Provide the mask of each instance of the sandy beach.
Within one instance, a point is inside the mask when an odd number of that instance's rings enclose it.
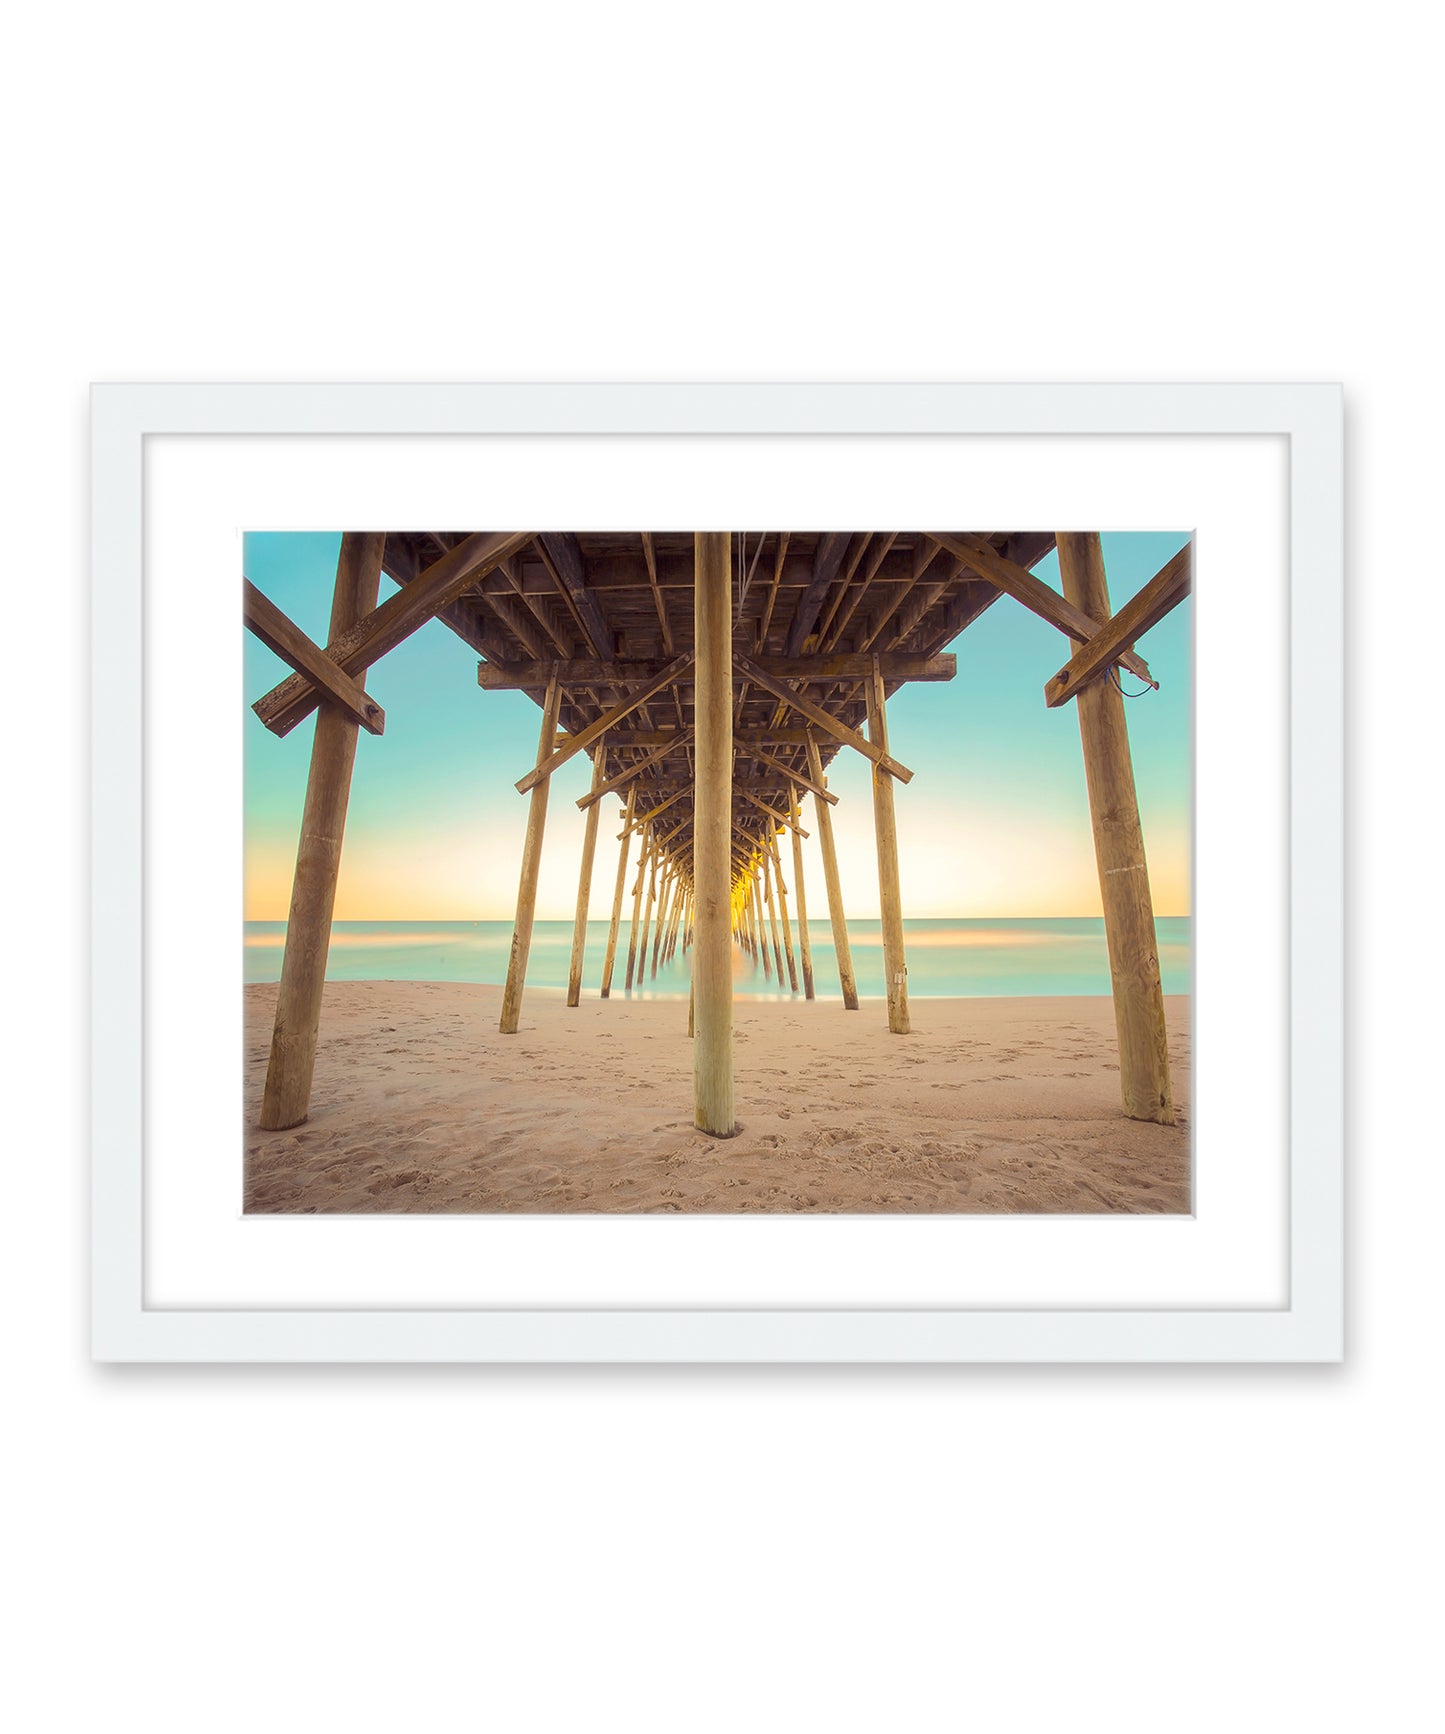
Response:
[[[271,984],[246,987],[245,1208],[250,1212],[887,1212],[1186,1213],[1190,1207],[1188,998],[1166,998],[1177,1127],[1130,1122],[1119,1109],[1112,1001],[1104,997],[914,1000],[912,1035],[890,1038],[881,1002],[848,1014],[838,1002],[739,1001],[734,1018],[738,1136],[722,1141],[695,1131],[686,1002],[591,998],[570,1009],[561,993],[529,990],[518,1034],[498,1034],[499,987],[445,983],[348,982],[327,984],[309,1120],[291,1131],[261,1132],[256,1125],[277,989]]]

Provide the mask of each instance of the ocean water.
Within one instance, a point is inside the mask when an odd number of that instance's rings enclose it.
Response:
[[[910,997],[942,997],[1106,994],[1111,991],[1102,918],[974,919],[944,918],[904,923]],[[327,979],[457,981],[501,984],[505,978],[512,933],[512,922],[349,922],[333,924]],[[566,988],[572,939],[572,921],[537,921],[526,976],[530,988]],[[1190,918],[1161,916],[1155,921],[1165,993],[1190,991]],[[880,921],[856,920],[847,925],[860,996],[885,997]],[[264,982],[279,979],[286,923],[245,923],[245,981]],[[688,964],[681,949],[652,976],[650,934],[646,975],[632,992],[639,997],[686,997],[689,990]],[[841,997],[829,922],[809,922],[816,991],[820,997]],[[734,948],[735,991],[743,997],[788,997],[785,955],[783,991],[752,957]],[[595,920],[588,925],[583,981],[585,995],[599,989],[609,923]],[[624,996],[630,924],[621,926],[612,995]]]

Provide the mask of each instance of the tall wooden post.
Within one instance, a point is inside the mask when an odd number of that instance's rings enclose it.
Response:
[[[873,797],[880,897],[880,909],[890,1033],[910,1034],[910,1026],[894,799],[894,778],[875,763],[872,769]],[[885,689],[878,656],[874,654],[871,679],[867,683],[869,740],[887,751]]]
[[[796,915],[799,939],[799,956],[802,972],[805,998],[810,1001],[815,999],[815,989],[808,924],[801,836],[796,828],[791,832],[794,867],[797,910]],[[790,784],[790,814],[795,827],[801,822],[801,810],[797,788]]]
[[[1174,1124],[1162,990],[1151,896],[1122,696],[1107,673],[1083,687],[1076,694],[1111,973],[1119,1048],[1122,1103],[1128,1117]],[[1097,533],[1060,533],[1056,539],[1064,597],[1101,624],[1111,615],[1100,537]]]
[[[770,859],[766,847],[763,853],[761,870],[764,901],[771,935],[771,941],[775,965],[776,978],[781,990],[783,979],[783,961]]]
[[[599,997],[609,998],[615,962],[631,834],[636,789],[634,785],[629,787],[619,854],[612,910]]]
[[[536,892],[551,777],[544,777],[531,791],[519,887],[517,910],[499,1026],[501,1034],[517,1033],[525,976],[534,920]],[[544,699],[537,764],[545,764],[554,750],[561,694],[554,665],[550,673]]]
[[[642,846],[639,854],[637,883],[634,888],[632,916],[630,926],[628,959],[625,981],[625,990],[630,991],[634,985],[642,902],[653,841],[650,825],[644,820]]]
[[[601,801],[596,800],[587,808],[569,974],[567,1003],[571,1008],[579,1005],[595,850]],[[600,745],[595,755],[592,788],[594,793],[605,780],[606,751]]]
[[[259,1120],[262,1129],[281,1129],[301,1124],[307,1118],[341,851],[359,725],[337,705],[326,701],[318,707],[290,904],[272,1040]],[[341,537],[328,638],[334,641],[377,606],[385,534],[348,533]],[[352,678],[361,684],[366,671],[357,669]]]
[[[780,854],[776,834],[770,831],[768,839],[772,860],[772,872],[776,890],[791,991],[797,994],[799,985],[788,913],[787,890],[782,874]]]
[[[642,913],[642,921],[637,968],[637,986],[641,986],[646,974],[648,942],[650,937],[654,906],[658,895],[660,850],[655,839],[650,852],[650,867],[648,888],[644,898]]]
[[[752,880],[753,918],[756,950],[763,964],[765,980],[770,979],[772,972],[764,914],[762,895],[761,872],[761,863]]]
[[[859,1003],[847,932],[829,803],[815,795],[815,813],[824,868],[826,891],[840,982],[845,1009],[858,1011]],[[810,733],[807,746],[810,774],[814,782],[823,783],[821,757],[816,743]]]
[[[676,871],[669,868],[666,873],[660,890],[656,926],[653,940],[650,976],[655,979],[659,963],[662,947],[671,917],[673,900],[677,893],[679,883]]]
[[[720,1137],[736,1133],[733,1070],[731,904],[732,771],[732,646],[730,538],[726,533],[698,532],[695,537],[695,807],[693,880],[696,900],[696,935],[693,964],[695,1125]]]

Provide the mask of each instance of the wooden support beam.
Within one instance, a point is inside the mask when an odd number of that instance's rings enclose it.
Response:
[[[893,781],[876,766],[872,779],[880,896],[880,909],[890,1033],[909,1034],[911,1027],[909,1014]],[[872,740],[886,752],[887,738],[884,679],[877,666],[867,689],[869,734]]]
[[[660,889],[657,921],[653,940],[650,977],[655,980],[660,959],[662,947],[671,918],[673,901],[677,894],[680,882],[675,869],[669,869]]]
[[[313,741],[270,1050],[259,1123],[264,1130],[278,1130],[303,1123],[308,1113],[339,866],[359,725],[339,706],[326,704],[318,717]],[[381,576],[384,535],[348,532],[341,540],[330,621],[330,638],[338,639],[375,606]],[[351,671],[364,678],[364,668]]]
[[[692,653],[688,653],[675,659],[649,681],[584,729],[571,736],[534,769],[515,784],[519,792],[528,793],[540,782],[548,778],[565,762],[600,739],[612,727],[690,668],[693,661]]]
[[[812,632],[829,590],[843,560],[850,538],[847,533],[829,533],[821,536],[813,557],[812,575],[796,606],[786,642],[787,655],[795,657],[800,655],[807,638]]]
[[[331,634],[325,654],[353,679],[458,598],[475,579],[532,539],[530,531],[470,535],[401,590],[340,633]],[[317,690],[307,676],[294,673],[251,707],[267,728],[282,737],[315,710],[320,700]]]
[[[770,833],[768,839],[771,858],[773,881],[776,887],[778,905],[789,977],[792,992],[797,993],[800,987],[791,934],[787,898],[787,889],[782,873],[780,853],[775,833]]]
[[[815,796],[815,812],[825,876],[825,884],[840,983],[845,1009],[857,1011],[859,1003],[846,925],[831,815],[828,804]],[[810,773],[815,783],[823,783],[824,777],[820,754],[815,740],[810,735],[807,740]]]
[[[555,664],[559,680],[566,689],[601,686],[623,688],[650,683],[676,659],[634,659],[566,658]],[[757,665],[777,679],[820,685],[871,678],[871,654],[838,653],[802,656],[768,656],[757,658]],[[526,662],[489,659],[478,663],[478,684],[487,691],[542,690],[553,666],[545,657]],[[949,652],[927,655],[904,652],[884,653],[884,670],[887,681],[946,682],[956,678],[957,656]],[[735,671],[734,685],[746,685],[746,676]]]
[[[762,961],[765,981],[772,978],[772,966],[769,953],[764,911],[760,865],[755,867],[750,880],[756,952]]]
[[[780,827],[798,830],[793,820],[771,806],[744,786],[734,783],[734,794],[749,802],[756,808],[764,813]],[[798,833],[805,839],[811,834],[804,830]]]
[[[648,943],[651,931],[654,909],[658,896],[660,871],[665,871],[666,866],[662,852],[662,842],[655,834],[651,851],[647,890],[643,900],[637,967],[636,984],[640,988],[646,972]]]
[[[526,969],[534,921],[535,903],[550,783],[543,778],[532,790],[520,873],[517,909],[499,1025],[500,1034],[512,1034],[518,1030]],[[544,702],[538,752],[539,763],[545,758],[556,729],[561,690],[554,678],[548,685]]]
[[[631,991],[635,978],[643,895],[650,861],[652,857],[653,843],[651,830],[644,821],[642,826],[643,842],[638,861],[638,873],[633,895],[633,906],[629,937],[628,959],[625,980],[625,991]]]
[[[1015,598],[1058,629],[1081,642],[1087,642],[1099,632],[1101,624],[1026,568],[1002,556],[983,538],[971,535],[958,536],[934,531],[938,543],[986,580]],[[1133,652],[1124,651],[1117,660],[1132,673],[1156,686],[1145,662]]]
[[[689,783],[681,787],[653,806],[638,812],[633,823],[638,828],[648,825],[666,811],[676,802],[693,791],[693,785]],[[650,794],[652,790],[643,790],[643,795]]]
[[[664,650],[669,657],[674,654],[673,635],[666,607],[662,598],[658,580],[655,551],[651,535],[642,531],[640,535],[649,582]]]
[[[600,808],[595,802],[588,810],[585,825],[569,972],[567,1003],[570,1008],[579,1005],[597,833]],[[593,787],[598,790],[605,775],[605,751],[599,748],[594,761]]]
[[[816,997],[808,922],[801,833],[795,824],[792,834],[792,843],[796,898],[797,902],[796,915],[799,939],[799,959],[801,966],[805,998],[810,1001]],[[795,778],[789,792],[791,813],[795,819],[801,818],[800,799]]]
[[[535,539],[537,548],[554,577],[587,642],[596,656],[605,656],[610,646],[606,618],[595,594],[588,588],[580,546],[575,536],[565,532],[539,534]]]
[[[689,727],[680,731],[678,738],[655,749],[633,764],[625,766],[600,786],[594,788],[576,802],[578,808],[585,811],[607,795],[628,784],[643,771],[647,770],[691,738],[693,730]]]
[[[734,1108],[730,841],[732,830],[732,631],[730,539],[726,533],[698,532],[694,542],[694,641],[696,648],[696,818],[693,849],[696,916],[693,975],[695,1001],[694,1106],[696,1127],[717,1136],[732,1136],[738,1131]]]
[[[1060,707],[1083,687],[1109,669],[1132,644],[1190,594],[1192,579],[1192,542],[1185,545],[1158,573],[1090,639],[1044,688],[1047,706]]]
[[[783,979],[783,957],[779,934],[777,907],[771,869],[771,858],[769,852],[765,849],[761,858],[760,872],[764,901],[770,930],[777,981],[781,990]]]
[[[790,539],[790,532],[780,532],[774,560],[774,568],[768,597],[759,624],[757,639],[757,647],[760,654],[766,649],[766,641],[778,595],[783,567]]]
[[[885,749],[881,749],[818,705],[768,673],[750,659],[739,654],[734,660],[751,680],[843,743],[852,747],[880,768],[904,783],[912,780],[912,770],[889,756]]]
[[[839,798],[825,787],[814,783],[810,776],[755,745],[748,747],[740,743],[739,750],[760,763],[779,772],[793,783],[813,793],[831,805],[836,805]],[[795,810],[794,819],[798,819],[799,815]]]
[[[628,859],[635,792],[635,787],[629,789],[621,839],[613,902],[599,997],[605,999],[609,997],[615,962]]]
[[[1119,1044],[1121,1094],[1124,1111],[1130,1118],[1174,1124],[1162,990],[1151,896],[1122,696],[1112,683],[1095,679],[1078,693],[1078,712],[1103,907]],[[1060,571],[1066,594],[1079,609],[1108,620],[1110,612],[1101,543],[1097,533],[1060,532],[1057,539]]]
[[[348,676],[268,598],[248,580],[243,578],[243,616],[248,629],[294,670],[303,675],[369,733],[380,736],[384,731],[384,713],[357,682]]]

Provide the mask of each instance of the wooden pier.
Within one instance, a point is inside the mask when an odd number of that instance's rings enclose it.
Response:
[[[991,532],[346,533],[342,537],[328,645],[316,645],[248,584],[245,621],[296,671],[252,707],[279,736],[319,708],[260,1126],[292,1127],[306,1118],[357,729],[382,733],[385,713],[362,686],[368,670],[426,621],[437,617],[478,652],[481,692],[524,691],[540,706],[537,758],[516,779],[528,816],[500,1032],[519,1029],[552,772],[581,753],[591,759],[567,1004],[578,1005],[600,811],[611,796],[625,803],[600,994],[612,995],[629,866],[635,863],[624,988],[633,989],[679,948],[691,959],[696,1125],[723,1138],[736,1128],[732,1055],[733,947],[752,954],[780,989],[815,997],[801,841],[816,829],[844,1011],[859,1012],[833,834],[827,768],[841,750],[859,753],[871,764],[889,1035],[911,1032],[894,792],[914,774],[890,752],[886,702],[907,681],[952,680],[957,660],[943,648],[1002,597],[1029,608],[1060,631],[1062,663],[1040,702],[1077,704],[1103,902],[1120,1051],[1122,1110],[1134,1118],[1173,1123],[1159,967],[1118,670],[1153,683],[1133,641],[1190,592],[1189,547],[1112,615],[1097,533]],[[1063,595],[1031,571],[1058,544]],[[377,606],[383,568],[402,588]],[[783,843],[790,842],[792,885],[783,876]]]

